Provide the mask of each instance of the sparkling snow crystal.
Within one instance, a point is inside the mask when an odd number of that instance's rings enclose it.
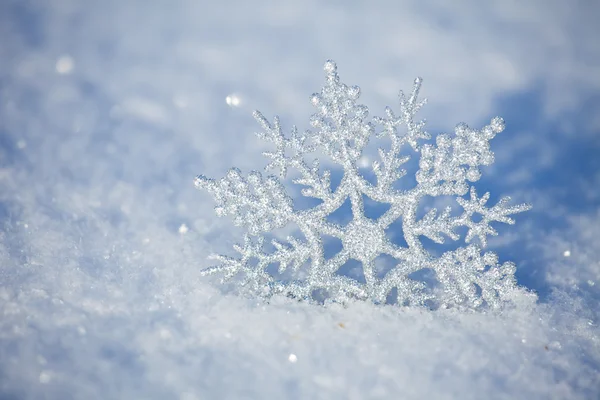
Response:
[[[503,198],[496,205],[488,206],[489,192],[480,197],[470,183],[480,179],[479,167],[492,164],[495,158],[488,142],[504,129],[504,119],[497,117],[479,131],[462,124],[457,125],[454,135],[438,134],[434,144],[423,144],[432,137],[424,130],[424,121],[415,121],[415,115],[426,102],[418,99],[422,79],[416,79],[408,99],[401,91],[399,113],[386,108],[384,117],[368,118],[368,107],[357,103],[361,88],[340,83],[335,62],[327,61],[325,65],[326,82],[320,93],[313,94],[310,99],[316,110],[310,122],[313,129],[300,134],[294,125],[289,136],[283,135],[278,116],[271,123],[258,111],[253,115],[263,129],[259,137],[275,145],[274,151],[264,153],[271,161],[266,169],[277,169],[283,179],[291,169],[298,175],[292,182],[303,187],[302,196],[318,199],[318,204],[309,209],[297,209],[279,177],[253,171],[245,176],[237,169],[231,169],[223,179],[215,180],[199,175],[195,181],[196,187],[210,191],[217,204],[215,211],[220,216],[232,216],[236,225],[248,229],[243,244],[234,246],[240,257],[214,256],[221,264],[205,270],[204,274],[221,273],[225,280],[239,276],[241,285],[256,295],[268,297],[278,293],[301,299],[345,302],[350,299],[367,299],[377,303],[395,303],[401,305],[427,304],[432,307],[499,308],[521,291],[514,278],[515,266],[511,263],[500,264],[494,252],[482,252],[489,235],[498,235],[490,222],[515,223],[509,216],[529,209],[529,205],[508,206],[509,198]],[[387,149],[379,148],[379,159],[371,164],[373,179],[367,179],[359,170],[365,148],[372,137],[389,139],[390,145]],[[420,216],[418,211],[426,196],[455,196],[463,212],[453,216],[451,206],[440,212],[434,208]],[[400,152],[410,149],[420,155],[416,177],[417,185],[407,190],[399,190],[396,184],[407,172],[400,167],[411,159]],[[423,244],[423,236],[442,245],[445,236],[458,241],[457,227],[466,227],[465,246],[436,255]],[[319,152],[344,169],[340,184],[333,188],[330,170],[324,170],[317,159],[307,163],[308,154]],[[364,197],[389,205],[389,209],[376,219],[365,217]],[[353,219],[344,226],[327,219],[349,199]],[[339,273],[341,267],[352,259],[361,262],[364,280]],[[271,246],[265,245],[265,236],[289,225],[297,226],[298,232],[284,240],[271,238]],[[394,244],[386,231],[395,221],[401,221],[405,245]],[[384,254],[395,261],[383,276],[377,272],[375,259]],[[327,258],[325,237],[338,238],[342,246],[337,254]]]

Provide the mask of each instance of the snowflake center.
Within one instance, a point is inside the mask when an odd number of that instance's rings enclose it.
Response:
[[[385,231],[376,223],[367,219],[352,220],[348,225],[342,242],[344,247],[349,253],[349,257],[365,262],[371,261],[378,256],[386,239]]]

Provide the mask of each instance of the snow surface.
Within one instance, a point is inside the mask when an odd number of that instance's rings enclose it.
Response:
[[[354,2],[298,2],[104,1],[98,2],[5,0],[0,3],[0,399],[244,399],[248,398],[347,399],[383,398],[490,399],[594,399],[600,397],[600,171],[599,29],[594,21],[600,10],[590,2],[530,1],[436,3],[386,1],[376,5]],[[321,87],[323,61],[335,58],[344,82],[361,85],[364,103],[380,116],[386,104],[395,105],[398,89],[409,89],[414,76],[423,76],[430,132],[450,131],[461,120],[478,127],[497,114],[506,119],[508,129],[492,142],[497,164],[485,171],[482,183],[499,196],[510,194],[516,203],[528,201],[536,207],[490,244],[502,259],[517,262],[519,282],[539,294],[539,303],[496,315],[379,307],[362,303],[321,307],[279,298],[268,304],[234,295],[214,281],[198,276],[210,253],[226,254],[242,235],[229,221],[215,217],[209,196],[193,189],[194,175],[222,176],[231,165],[246,171],[264,167],[251,110],[259,109],[269,118],[278,113],[285,124],[308,128],[309,95]]]

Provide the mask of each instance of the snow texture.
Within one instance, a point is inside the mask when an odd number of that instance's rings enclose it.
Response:
[[[594,2],[535,1],[461,2],[383,1],[377,4],[349,1],[154,1],[0,0],[0,399],[389,399],[600,399],[600,190],[600,113],[599,6]],[[196,191],[189,181],[196,173],[222,177],[233,164],[245,171],[260,169],[265,161],[260,152],[274,150],[252,135],[251,109],[280,114],[282,121],[306,121],[312,110],[305,96],[323,83],[318,68],[328,56],[338,60],[344,79],[366,88],[360,100],[379,111],[418,74],[427,78],[421,92],[432,101],[420,111],[432,132],[440,132],[459,120],[481,128],[497,113],[507,120],[507,129],[493,140],[495,164],[482,167],[476,195],[491,191],[488,205],[498,204],[497,193],[536,205],[513,226],[497,224],[498,236],[489,236],[486,251],[496,251],[500,260],[515,260],[517,283],[539,295],[537,303],[524,301],[499,313],[377,305],[364,301],[315,305],[276,295],[266,302],[236,294],[238,285],[220,286],[217,278],[201,276],[210,253],[230,255],[243,230],[214,215],[210,194]],[[389,138],[371,141],[363,151],[368,162],[356,164],[371,182],[377,181],[370,167]],[[413,149],[405,146],[411,158],[397,189],[409,190],[419,165]],[[456,203],[456,196],[442,196],[425,204],[418,218]],[[307,210],[317,205],[288,183],[285,187],[299,209]],[[344,226],[353,219],[348,203],[327,220]],[[423,236],[424,245],[438,258],[456,242],[440,245]],[[341,181],[341,168],[321,157],[323,170],[330,169],[332,184]],[[401,247],[402,227],[397,221],[388,228],[389,239]],[[364,214],[377,219],[385,210],[367,199]],[[285,240],[295,229],[275,229],[272,239]],[[385,259],[375,263],[379,273],[394,265]],[[355,279],[353,263],[343,273]],[[456,229],[465,238],[465,226]]]
[[[231,169],[219,182],[199,174],[195,181],[196,187],[210,191],[217,203],[216,215],[233,217],[235,224],[248,230],[244,243],[233,246],[242,257],[213,256],[222,264],[205,270],[205,274],[222,273],[228,279],[242,274],[241,285],[264,297],[280,294],[300,299],[314,300],[316,295],[330,301],[345,302],[350,299],[369,299],[378,304],[390,301],[400,305],[422,305],[429,300],[434,307],[499,308],[519,293],[514,276],[517,267],[511,263],[499,264],[497,255],[492,252],[481,253],[480,247],[474,244],[447,251],[437,258],[426,250],[419,237],[424,236],[439,244],[444,244],[443,234],[455,241],[459,239],[456,228],[467,227],[465,241],[468,245],[475,237],[484,248],[487,244],[487,235],[498,235],[490,222],[515,223],[509,215],[530,209],[530,205],[507,206],[511,198],[505,197],[492,207],[486,207],[490,192],[478,198],[474,187],[467,183],[479,181],[481,174],[479,167],[492,164],[495,158],[488,142],[504,129],[504,121],[498,116],[481,130],[473,130],[463,123],[457,125],[453,137],[444,134],[436,137],[436,144],[421,145],[420,140],[432,138],[424,129],[425,122],[416,120],[417,114],[426,101],[418,98],[423,79],[417,78],[409,98],[401,90],[399,116],[386,106],[386,118],[376,117],[368,121],[369,109],[358,102],[361,88],[341,83],[334,60],[328,60],[324,67],[326,82],[320,93],[311,95],[311,102],[317,111],[311,118],[312,130],[300,134],[294,125],[289,138],[284,135],[278,116],[271,124],[258,110],[253,115],[263,129],[257,137],[274,144],[277,149],[262,154],[272,160],[265,170],[279,169],[281,178],[286,178],[289,169],[296,169],[300,176],[292,182],[303,187],[301,195],[318,199],[320,204],[307,210],[294,210],[294,203],[280,179],[272,175],[263,178],[260,172],[252,171],[246,179],[236,167]],[[389,150],[378,148],[379,159],[371,164],[376,181],[373,185],[360,174],[358,164],[363,157],[365,148],[373,136],[389,138]],[[456,198],[463,210],[462,215],[453,217],[450,205],[440,213],[433,207],[421,219],[416,216],[424,198],[446,195],[463,196],[470,189],[470,199]],[[400,155],[407,144],[420,155],[415,187],[408,190],[397,190],[393,185],[408,172],[401,168],[412,157]],[[332,191],[331,170],[321,171],[318,157],[307,165],[306,158],[319,149],[335,163],[344,167],[341,182]],[[303,237],[287,236],[285,243],[272,238],[273,253],[264,253],[264,235],[277,228],[283,228],[295,223]],[[336,273],[350,258],[362,262],[364,283]],[[305,279],[278,280],[268,273],[268,268],[276,263],[279,275],[291,268],[295,274],[309,260],[310,264]],[[344,226],[326,220],[347,200],[351,202],[352,220]],[[365,217],[364,196],[390,206],[377,220]],[[388,239],[386,230],[400,218],[407,247],[398,246]],[[375,259],[383,254],[393,257],[395,265],[381,278],[376,277]],[[341,250],[330,258],[325,259],[324,234],[339,239],[342,244]],[[424,269],[435,272],[435,281],[428,286],[410,277]],[[433,284],[441,286],[436,297],[430,294]],[[389,299],[394,289],[396,298]]]

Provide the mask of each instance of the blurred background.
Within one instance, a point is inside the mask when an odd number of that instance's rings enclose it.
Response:
[[[515,203],[532,202],[534,210],[517,216],[517,226],[499,226],[500,235],[489,243],[503,261],[516,261],[519,282],[540,295],[540,307],[567,307],[574,319],[561,325],[566,336],[577,325],[590,346],[598,346],[597,325],[600,307],[600,55],[599,5],[592,1],[499,1],[495,2],[347,1],[151,1],[1,0],[0,5],[0,311],[0,398],[96,398],[98,388],[106,387],[105,398],[203,398],[220,393],[218,383],[238,382],[228,388],[233,399],[272,395],[337,397],[384,398],[403,382],[415,381],[412,370],[396,371],[388,382],[381,371],[359,379],[350,393],[343,389],[352,383],[333,380],[315,393],[293,372],[281,372],[275,360],[289,332],[278,324],[295,305],[265,311],[251,301],[223,295],[217,283],[200,278],[197,271],[210,265],[208,253],[231,254],[231,245],[241,239],[241,231],[214,215],[211,197],[194,189],[192,180],[198,173],[220,178],[233,165],[245,171],[264,168],[263,145],[253,134],[258,128],[251,111],[280,116],[285,128],[307,129],[311,108],[308,95],[321,89],[325,59],[335,59],[342,82],[362,87],[361,103],[368,105],[372,115],[382,115],[386,104],[397,110],[399,89],[410,91],[414,77],[424,77],[422,95],[430,100],[422,112],[429,133],[451,132],[459,121],[479,129],[497,115],[504,117],[507,129],[491,142],[497,162],[484,170],[477,192],[492,191],[492,203],[509,194]],[[564,395],[593,396],[598,358],[581,356],[584,346],[574,339],[572,351],[566,349],[551,368],[543,361],[522,373],[525,380],[538,376],[543,387],[565,380]],[[472,370],[466,367],[463,379],[430,386],[440,378],[440,370],[422,372],[419,379],[442,397],[449,384],[458,393],[472,385],[511,394],[509,372],[483,366],[491,379],[473,381]],[[325,355],[333,367],[347,365],[346,359],[323,350],[302,371],[317,370]],[[456,348],[446,355],[426,351],[424,366],[454,359]],[[308,325],[321,326],[324,311],[301,308]],[[220,341],[241,329],[252,338],[227,347]],[[438,339],[414,333],[416,346]],[[251,318],[255,325],[239,326],[237,317]],[[171,366],[166,378],[155,363]],[[265,355],[251,353],[258,340]],[[355,350],[357,336],[343,342]],[[384,350],[376,363],[383,364],[388,354]],[[523,330],[548,332],[526,324]],[[523,361],[508,357],[507,366]],[[248,356],[259,364],[245,365]]]

